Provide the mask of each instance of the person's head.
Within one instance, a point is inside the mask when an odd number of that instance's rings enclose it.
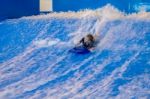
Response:
[[[94,41],[94,36],[92,34],[88,34],[86,37],[87,40],[90,41]]]

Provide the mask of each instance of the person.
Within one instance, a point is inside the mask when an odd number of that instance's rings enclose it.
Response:
[[[87,34],[86,36],[81,39],[77,45],[80,46],[81,46],[91,51],[93,50],[96,45],[96,37],[95,36],[91,34]]]

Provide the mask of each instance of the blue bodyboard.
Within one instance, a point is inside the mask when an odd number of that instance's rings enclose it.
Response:
[[[77,54],[86,54],[91,53],[89,52],[91,51],[86,48],[82,46],[78,46],[76,47],[75,47],[69,50],[69,52]]]

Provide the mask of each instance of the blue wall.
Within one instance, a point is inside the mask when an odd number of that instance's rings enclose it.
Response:
[[[17,18],[22,16],[26,16],[39,14],[39,0],[0,0],[0,20],[12,18]]]

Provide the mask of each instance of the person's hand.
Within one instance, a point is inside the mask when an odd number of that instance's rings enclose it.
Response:
[[[91,48],[89,49],[92,53],[93,52],[95,48]]]

